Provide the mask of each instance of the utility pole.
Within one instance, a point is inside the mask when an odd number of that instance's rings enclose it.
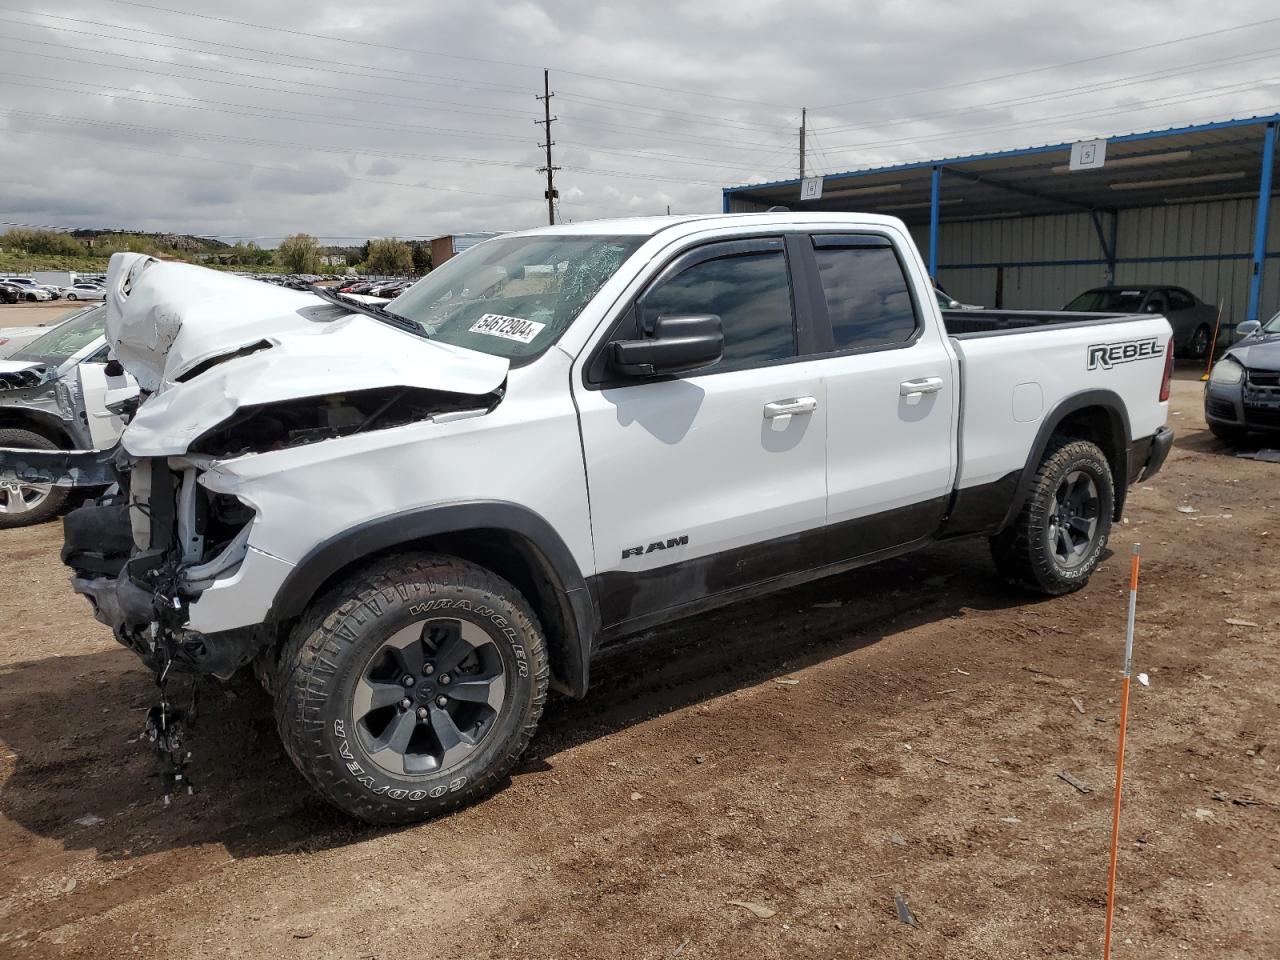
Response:
[[[806,130],[807,108],[802,108],[801,124],[799,130],[799,177],[802,181],[805,177]]]
[[[535,98],[544,102],[544,119],[533,121],[539,125],[544,125],[545,142],[538,145],[545,149],[545,166],[537,168],[537,172],[546,174],[546,187],[545,194],[547,205],[549,225],[555,225],[555,201],[558,197],[558,192],[554,186],[554,172],[562,168],[552,165],[552,147],[554,143],[551,137],[551,124],[559,118],[551,116],[550,101],[554,95],[549,88],[549,71],[544,68],[544,94]]]

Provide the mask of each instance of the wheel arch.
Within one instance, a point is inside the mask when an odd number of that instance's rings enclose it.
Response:
[[[482,566],[512,583],[531,605],[545,632],[554,688],[573,697],[584,697],[589,681],[589,665],[598,630],[598,614],[583,575],[565,543],[546,520],[530,509],[503,501],[473,501],[403,512],[372,520],[343,532],[316,546],[292,571],[278,592],[267,621],[277,628],[299,617],[316,597],[376,557],[402,553],[439,552]]]
[[[1012,501],[1000,527],[1005,530],[1017,515],[1028,494],[1036,473],[1051,439],[1056,436],[1067,436],[1096,443],[1107,458],[1112,474],[1114,490],[1113,520],[1121,517],[1128,487],[1128,453],[1132,440],[1130,424],[1123,399],[1112,390],[1089,390],[1066,397],[1043,419],[1019,479]]]
[[[61,449],[68,450],[74,448],[74,441],[62,420],[55,415],[43,410],[6,407],[0,407],[0,429],[24,429],[40,435],[54,443]]]

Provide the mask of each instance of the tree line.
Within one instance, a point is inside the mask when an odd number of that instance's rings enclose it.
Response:
[[[107,257],[116,252],[136,252],[166,258],[261,270],[273,268],[296,274],[319,274],[350,266],[360,273],[394,276],[426,274],[432,267],[429,242],[386,238],[372,239],[359,246],[346,248],[321,247],[315,237],[305,233],[297,233],[284,238],[277,250],[264,249],[252,241],[230,245],[216,241],[207,242],[210,249],[196,250],[200,238],[167,238],[162,235],[143,235],[123,233],[101,233],[84,240],[65,232],[34,228],[12,228],[0,236],[0,247],[28,256]],[[334,263],[335,257],[341,257],[344,263]]]
[[[429,272],[432,267],[430,245],[427,241],[404,241],[393,238],[380,238],[367,241],[362,246],[348,249],[345,255],[346,265],[361,273],[392,276],[419,275]],[[288,273],[307,274],[324,273],[334,265],[325,261],[325,248],[321,247],[315,237],[304,233],[298,233],[284,238],[275,252],[277,265]]]

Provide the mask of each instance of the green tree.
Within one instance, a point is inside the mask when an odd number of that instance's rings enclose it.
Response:
[[[63,256],[86,256],[86,248],[71,235],[54,230],[15,228],[7,231],[0,239],[0,247],[16,250],[26,254],[41,254]]]
[[[319,272],[319,248],[316,238],[308,234],[299,233],[284,238],[276,252],[276,261],[281,268],[290,273],[303,274]]]
[[[369,249],[367,261],[368,268],[371,273],[386,275],[404,275],[414,272],[414,261],[412,251],[407,243],[393,238],[371,240],[368,245]]]
[[[411,244],[413,260],[413,272],[420,275],[424,275],[432,269],[431,247],[429,241],[416,241]]]

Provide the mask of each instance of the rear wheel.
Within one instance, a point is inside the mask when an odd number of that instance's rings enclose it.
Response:
[[[1108,540],[1114,506],[1114,486],[1110,467],[1104,453],[1092,442],[1055,437],[1047,448],[1020,513],[1006,530],[991,539],[992,554],[998,570],[1010,582],[1027,590],[1050,595],[1061,595],[1083,587],[1095,569]]]
[[[0,476],[0,529],[27,526],[47,521],[57,514],[67,499],[69,490],[49,484],[22,482],[11,476]],[[7,428],[0,430],[0,447],[42,450],[58,450],[58,445],[42,435],[23,429]]]
[[[494,788],[511,769],[531,739],[545,702],[549,673],[544,640],[537,620],[520,593],[506,581],[475,565],[442,556],[388,559],[336,588],[299,624],[282,655],[275,689],[277,722],[285,747],[304,776],[329,802],[354,817],[377,823],[403,823],[426,819],[478,799]]]
[[[1189,344],[1189,354],[1192,359],[1204,359],[1209,353],[1211,332],[1207,326],[1201,325],[1194,332]]]

